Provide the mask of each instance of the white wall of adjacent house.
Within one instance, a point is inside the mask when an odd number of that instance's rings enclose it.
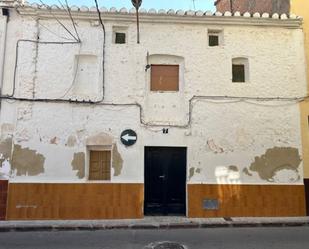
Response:
[[[297,101],[263,101],[259,100],[198,98],[193,96],[298,97],[306,95],[306,83],[303,33],[301,27],[290,29],[279,26],[229,25],[218,25],[214,19],[214,24],[141,22],[141,44],[136,44],[136,26],[134,21],[105,21],[106,33],[104,103],[117,105],[61,103],[55,102],[35,102],[12,100],[2,100],[0,122],[1,131],[0,150],[1,162],[0,177],[9,178],[11,182],[88,182],[89,146],[110,146],[113,150],[111,183],[144,183],[144,146],[157,146],[187,147],[187,183],[240,184],[302,184],[300,113]],[[97,21],[75,19],[81,43],[53,44],[49,42],[67,42],[73,38],[51,17],[39,19],[34,16],[22,16],[13,10],[7,25],[7,41],[2,95],[11,95],[15,80],[15,98],[53,99],[57,98],[99,101],[103,92],[103,72],[102,68],[103,38],[102,28]],[[178,92],[150,92],[150,70],[145,70],[147,63],[180,64],[180,88]],[[248,58],[250,80],[243,83],[232,83],[232,58]],[[136,144],[130,147],[124,146],[119,139],[121,132],[126,129],[135,130],[138,136]],[[224,41],[220,46],[208,47],[208,30],[221,30]],[[118,28],[126,30],[127,44],[114,44],[112,31]],[[71,22],[67,19],[61,21],[74,32]],[[168,134],[163,134],[162,128],[169,128]],[[113,160],[117,160],[117,165],[113,165]],[[0,29],[0,38],[4,33]]]

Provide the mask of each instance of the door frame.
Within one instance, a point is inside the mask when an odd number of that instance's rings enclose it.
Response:
[[[156,145],[154,146],[150,145],[146,145],[148,146],[144,146],[144,154],[143,152],[144,160],[144,180],[143,185],[144,183],[144,198],[143,207],[144,217],[145,215],[145,197],[146,193],[145,188],[145,176],[146,158],[146,149],[149,148],[176,148],[174,149],[180,148],[185,149],[185,217],[188,217],[188,146],[162,146]]]

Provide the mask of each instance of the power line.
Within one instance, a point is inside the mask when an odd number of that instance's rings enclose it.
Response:
[[[66,0],[65,1],[67,9],[68,12],[72,23],[74,29],[77,36],[79,42],[81,42],[79,35],[77,31],[77,29],[73,18],[71,12],[70,8],[68,4],[68,1]],[[61,4],[60,0],[58,0],[60,2]]]
[[[39,19],[35,19],[35,18],[31,16],[32,19],[39,22],[37,23],[49,32],[54,35],[58,37],[59,38],[69,41],[73,41],[73,40],[66,37],[62,36],[51,30],[41,23],[40,24],[40,19],[38,18]],[[75,42],[75,39],[74,40]]]
[[[102,29],[103,33],[103,37],[102,58],[102,75],[103,73],[102,80],[102,96],[101,101],[105,100],[104,99],[105,91],[105,56],[106,38],[106,31],[105,26],[103,22],[101,14],[97,0],[94,0],[99,19]]]
[[[48,9],[50,13],[59,24],[71,35],[74,39],[75,40],[78,42],[80,42],[78,38],[74,36],[66,26],[52,13],[51,8],[51,7],[46,4],[41,0],[39,0],[42,4],[44,6]]]

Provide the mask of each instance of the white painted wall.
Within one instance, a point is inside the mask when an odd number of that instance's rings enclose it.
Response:
[[[141,22],[141,44],[136,44],[136,27],[134,22],[106,21],[105,103],[138,103],[143,107],[142,117],[145,122],[153,124],[164,124],[160,127],[147,126],[140,124],[140,109],[136,106],[127,107],[61,103],[32,103],[8,100],[1,103],[0,124],[4,127],[11,126],[13,130],[1,129],[1,140],[13,136],[14,143],[36,151],[45,156],[44,173],[34,176],[16,176],[12,172],[10,182],[87,182],[87,178],[79,180],[71,164],[75,152],[87,152],[86,143],[87,138],[103,132],[113,136],[124,162],[122,172],[118,177],[112,176],[111,182],[135,182],[142,183],[144,179],[144,146],[188,146],[188,183],[290,184],[302,184],[302,163],[296,172],[300,177],[295,176],[295,171],[283,170],[278,173],[272,182],[261,179],[257,173],[251,172],[252,176],[245,175],[242,170],[249,167],[256,157],[264,154],[266,150],[276,147],[288,147],[297,148],[301,154],[299,106],[296,102],[263,102],[259,101],[239,102],[225,100],[217,101],[196,100],[192,102],[192,125],[187,128],[169,128],[169,134],[162,134],[161,129],[168,125],[186,125],[189,119],[189,100],[196,95],[201,96],[208,95],[266,97],[298,97],[306,94],[306,84],[303,33],[300,28],[290,29],[284,27],[241,25],[196,24]],[[102,93],[102,29],[92,21],[76,20],[78,32],[81,38],[82,44],[38,44],[26,42],[19,42],[16,82],[16,96],[30,98],[72,98],[82,100],[100,100]],[[3,94],[10,94],[12,90],[16,54],[15,50],[16,42],[21,39],[36,39],[39,35],[40,41],[67,41],[53,34],[70,39],[69,35],[52,18],[36,20],[30,16],[20,16],[13,10],[8,25],[8,29]],[[184,58],[181,79],[182,84],[178,93],[149,93],[150,71],[144,72],[147,61],[147,53],[158,56],[153,60],[163,60],[167,54]],[[233,57],[245,57],[249,59],[250,83],[232,83],[231,66]],[[137,144],[129,148],[124,147],[119,140],[120,133],[127,128],[135,130],[138,135]],[[219,47],[208,47],[207,35],[209,29],[223,29],[224,45]],[[112,43],[113,26],[127,26],[128,44],[122,45]],[[74,147],[65,146],[70,135],[78,140]],[[82,69],[91,70],[91,74],[76,69],[78,58],[82,58]],[[232,165],[238,166],[239,173],[231,172],[226,168]],[[62,21],[73,31],[70,20]],[[191,167],[196,172],[189,180]],[[57,144],[51,144],[51,140],[56,137]]]

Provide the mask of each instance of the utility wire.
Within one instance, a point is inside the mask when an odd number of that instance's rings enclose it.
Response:
[[[77,36],[79,42],[81,42],[79,35],[77,31],[77,29],[73,18],[71,12],[70,8],[68,4],[68,1],[66,0],[65,1],[67,9],[68,12],[72,23],[74,29]],[[59,0],[58,0],[59,2],[61,1]]]
[[[196,10],[195,1],[196,0],[192,0],[194,10]]]
[[[14,71],[13,82],[13,89],[11,94],[2,96],[1,97],[11,98],[15,99],[14,98],[16,87],[17,69],[18,65],[19,51],[19,44],[22,42],[29,42],[37,44],[54,44],[65,45],[80,44],[80,43],[75,41],[69,42],[48,42],[33,40],[23,39],[21,39],[17,41],[15,49],[16,54],[15,61]]]
[[[80,56],[77,56],[76,68],[75,69],[73,78],[72,82],[70,86],[60,98],[62,99],[63,98],[70,92],[74,85],[75,84],[78,71],[79,67]],[[78,54],[80,54],[81,49],[81,45],[80,43]]]
[[[73,40],[66,37],[61,36],[59,35],[55,32],[51,30],[44,25],[40,23],[40,19],[35,19],[35,18],[31,16],[32,19],[36,21],[38,20],[38,24],[52,34],[58,37],[59,38],[69,41],[73,41]],[[74,40],[75,42],[75,39]]]
[[[142,105],[138,103],[107,103],[95,101],[87,101],[83,100],[83,101],[78,100],[66,99],[42,99],[38,98],[34,99],[28,98],[23,98],[4,96],[0,96],[0,99],[9,100],[13,100],[31,102],[54,103],[67,103],[87,105],[111,106],[120,107],[136,107],[139,109],[139,113],[140,123],[146,127],[163,127],[174,128],[187,129],[191,127],[192,121],[192,116],[194,104],[196,101],[205,100],[205,101],[210,100],[237,100],[244,101],[251,100],[247,103],[252,104],[252,100],[256,100],[258,102],[254,104],[261,103],[262,105],[261,101],[281,101],[279,102],[295,101],[295,103],[304,101],[308,99],[309,101],[309,96],[289,98],[285,97],[261,97],[263,98],[255,97],[251,97],[243,96],[245,97],[231,96],[193,96],[189,101],[189,110],[187,123],[182,125],[168,124],[163,123],[159,124],[154,123],[146,122],[143,117],[144,115],[144,111]],[[269,107],[274,107],[273,105]]]
[[[105,100],[104,99],[105,93],[105,56],[106,38],[106,31],[105,26],[103,22],[101,14],[97,0],[94,0],[100,23],[102,28],[103,34],[103,39],[102,56],[102,90],[102,96],[101,101]]]
[[[52,13],[51,8],[51,7],[46,4],[41,0],[39,0],[42,4],[44,6],[48,9],[50,13],[59,24],[73,37],[75,41],[80,42],[80,40],[72,34],[72,33],[58,18]]]

